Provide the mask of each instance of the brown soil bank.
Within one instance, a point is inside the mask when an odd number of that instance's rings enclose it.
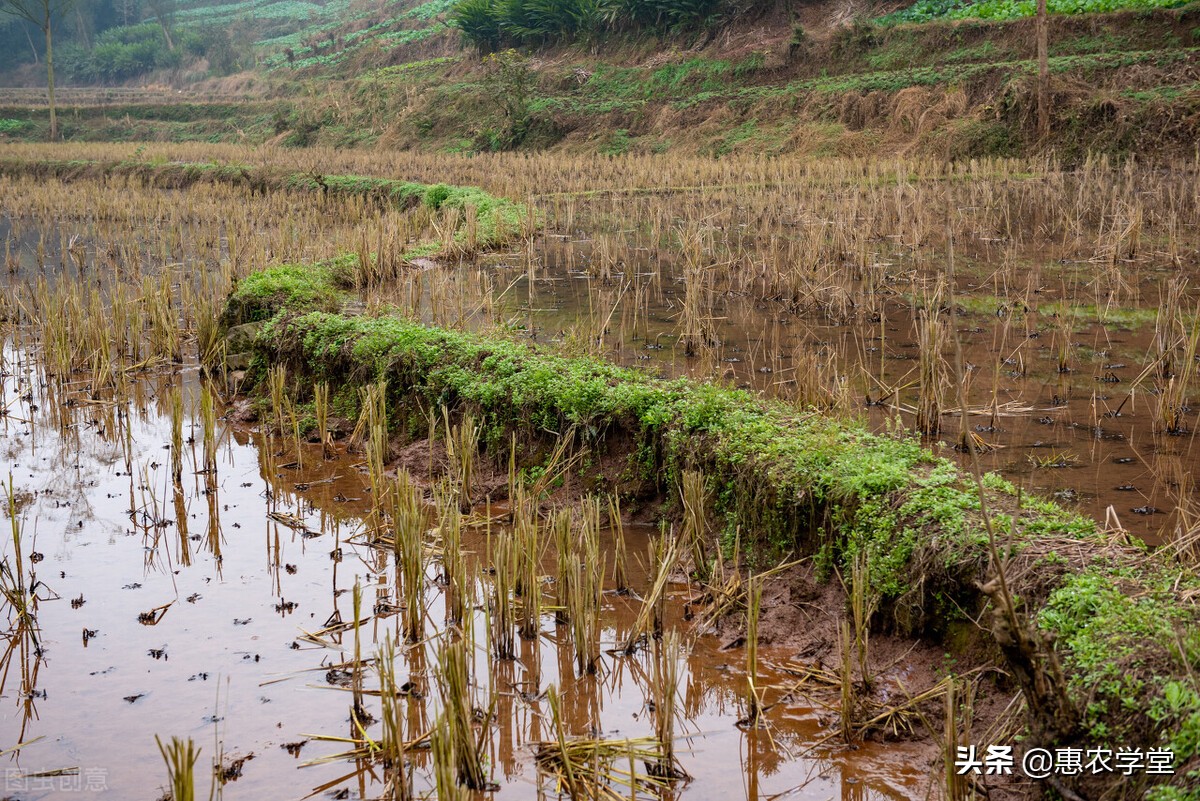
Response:
[[[858,426],[733,390],[686,380],[664,381],[598,360],[561,357],[501,338],[430,328],[396,315],[349,316],[340,312],[357,265],[353,256],[329,264],[281,266],[250,275],[228,300],[224,323],[238,328],[228,340],[251,348],[250,378],[263,377],[267,365],[285,365],[296,402],[307,402],[314,382],[328,382],[335,415],[354,420],[362,387],[384,383],[389,423],[393,437],[417,441],[428,432],[428,414],[444,407],[453,418],[469,412],[482,424],[481,448],[502,464],[516,442],[518,465],[534,470],[559,443],[579,455],[574,480],[579,491],[619,493],[630,507],[680,497],[680,485],[702,474],[710,515],[722,523],[714,541],[702,544],[692,565],[703,575],[720,549],[729,557],[738,542],[759,565],[785,552],[810,556],[816,579],[845,575],[850,597],[875,630],[939,644],[975,640],[974,659],[994,664],[1025,699],[1017,755],[1031,748],[1172,750],[1173,774],[1155,774],[1142,765],[1128,772],[1074,772],[1064,760],[1058,774],[1036,788],[1054,788],[1065,798],[1200,798],[1200,689],[1193,678],[1200,659],[1200,579],[1179,553],[1148,553],[1047,501],[1024,497],[998,476],[971,477],[906,436],[876,436]],[[845,596],[797,577],[794,603],[836,603]]]

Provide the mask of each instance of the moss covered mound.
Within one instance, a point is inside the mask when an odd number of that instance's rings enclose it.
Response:
[[[886,435],[741,391],[685,379],[664,380],[597,359],[563,357],[506,338],[431,328],[394,313],[353,317],[328,310],[328,301],[340,292],[330,266],[289,266],[268,269],[242,284],[229,300],[226,316],[231,323],[269,315],[254,344],[260,368],[283,362],[295,376],[329,382],[351,414],[362,385],[386,380],[390,421],[397,434],[431,406],[471,411],[485,423],[485,445],[501,457],[514,432],[527,442],[564,435],[596,451],[615,439],[637,443],[623,469],[664,494],[672,493],[684,468],[704,471],[728,548],[735,536],[758,551],[811,554],[830,567],[866,555],[872,587],[882,601],[876,624],[915,636],[940,637],[951,621],[978,621],[994,634],[1017,684],[1030,695],[1024,676],[1056,688],[1068,698],[1066,720],[1038,720],[1049,712],[1030,703],[1030,742],[1051,746],[1175,748],[1176,775],[1120,776],[1119,792],[1133,798],[1157,783],[1158,797],[1183,797],[1196,782],[1200,736],[1200,690],[1192,678],[1200,660],[1200,579],[1168,553],[1151,554],[1098,530],[1095,522],[1042,499],[1024,497],[997,475],[983,477],[984,497],[1019,618],[1034,645],[1024,653],[1004,646],[1012,637],[998,617],[987,614],[990,600],[982,585],[995,574],[977,482],[906,434]],[[1099,778],[1064,778],[1084,790]]]

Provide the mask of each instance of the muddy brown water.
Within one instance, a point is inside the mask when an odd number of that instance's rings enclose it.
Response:
[[[1051,310],[1010,315],[1014,299],[994,298],[980,276],[987,264],[963,265],[956,332],[961,346],[969,429],[995,448],[979,456],[982,469],[996,471],[1026,491],[1046,495],[1103,522],[1111,506],[1124,529],[1154,545],[1172,539],[1180,500],[1191,503],[1200,466],[1193,435],[1200,423],[1200,409],[1188,409],[1186,430],[1174,436],[1155,431],[1153,382],[1135,383],[1151,357],[1156,286],[1174,273],[1163,272],[1140,291],[1147,301],[1125,308],[1121,322],[1100,323],[1090,311],[1079,311],[1066,347],[1068,370],[1060,371],[1060,324]],[[532,340],[580,347],[580,321],[597,321],[585,326],[594,350],[624,364],[675,376],[719,380],[776,397],[793,397],[800,353],[831,355],[847,382],[853,412],[881,432],[896,415],[907,426],[914,425],[918,347],[912,306],[895,287],[878,293],[878,311],[841,322],[735,292],[716,292],[709,317],[715,344],[692,356],[678,343],[683,288],[669,252],[641,253],[636,267],[602,282],[587,272],[587,242],[544,245],[533,281],[524,267],[500,258],[495,274],[500,318]],[[1038,303],[1070,302],[1077,305],[1091,268],[1085,265],[1060,265]],[[926,441],[936,451],[969,467],[969,458],[952,447],[960,431],[956,390],[949,386],[943,400],[942,433]],[[649,284],[635,316],[635,283]],[[951,380],[955,374],[953,346],[943,352]]]
[[[354,763],[303,764],[344,749],[313,735],[350,736],[348,691],[329,683],[331,666],[352,657],[352,634],[324,648],[302,638],[336,616],[351,620],[354,584],[364,587],[364,609],[391,586],[391,557],[355,540],[368,488],[352,454],[324,463],[314,450],[304,471],[282,469],[271,478],[254,437],[221,421],[216,474],[201,475],[201,423],[188,411],[184,477],[177,493],[169,476],[170,412],[165,398],[172,382],[184,386],[186,410],[198,405],[198,372],[150,377],[123,403],[95,403],[80,395],[49,394],[27,354],[5,344],[1,385],[0,455],[15,487],[25,569],[37,596],[37,648],[14,652],[0,700],[0,743],[28,743],[5,760],[5,794],[22,799],[84,797],[158,799],[167,776],[153,737],[192,737],[203,750],[197,772],[202,793],[208,782],[204,767],[217,751],[227,767],[242,759],[240,776],[224,785],[224,798],[303,798],[314,788],[355,771]],[[677,797],[914,798],[924,794],[930,773],[910,744],[868,744],[852,751],[819,742],[833,733],[836,716],[794,694],[769,711],[770,729],[746,733],[737,727],[745,678],[742,650],[724,652],[714,637],[699,637],[688,652],[681,682],[680,760],[694,779],[677,787]],[[536,642],[521,641],[518,660],[498,663],[489,657],[480,610],[473,658],[478,685],[487,688],[490,671],[500,692],[487,761],[500,798],[534,798],[538,784],[531,743],[550,737],[544,701],[525,699],[555,684],[563,699],[563,721],[572,736],[638,737],[653,732],[645,685],[646,657],[604,655],[600,678],[576,678],[570,644],[547,614]],[[436,710],[431,672],[439,623],[426,629],[433,639],[398,656],[399,681],[411,681],[426,694],[423,702],[409,704],[415,730],[426,729]],[[606,647],[626,639],[638,607],[633,599],[605,594],[601,643]],[[771,704],[796,680],[785,672],[788,653],[763,649],[761,683]],[[386,636],[399,640],[398,615],[371,616],[361,625],[362,653],[371,655]],[[318,797],[376,797],[381,787],[368,772],[338,783]],[[441,595],[430,566],[425,590],[431,623],[443,620]],[[629,553],[644,553],[649,529],[627,529]],[[467,534],[465,549],[485,553],[486,534]],[[417,751],[417,783],[426,786],[427,755]],[[273,512],[296,517],[294,527],[267,517]],[[674,584],[671,599],[690,597],[687,586]],[[634,589],[646,579],[632,562]],[[144,614],[165,607],[150,624]],[[74,775],[36,775],[66,769]],[[13,559],[11,541],[1,552]]]

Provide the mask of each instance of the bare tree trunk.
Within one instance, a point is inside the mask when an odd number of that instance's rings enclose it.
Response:
[[[162,31],[168,50],[173,52],[175,48],[175,43],[170,31],[170,23],[173,19],[176,5],[174,0],[149,0],[148,5]]]
[[[169,51],[175,51],[175,45],[169,31],[166,21],[160,16],[159,19],[159,23],[163,33]]]
[[[30,35],[28,25],[23,23],[21,26],[26,35],[34,60],[35,65],[40,63],[40,56],[37,54],[35,46]]]
[[[1038,133],[1039,139],[1044,140],[1048,137],[1050,130],[1048,87],[1049,78],[1048,61],[1048,37],[1047,0],[1037,0],[1037,54],[1038,62],[1037,93]]]
[[[50,140],[54,141],[58,139],[57,121],[55,101],[55,88],[52,43],[52,29],[49,3],[47,3],[44,24],[44,30],[46,41],[45,64],[46,62],[50,126]]]
[[[79,26],[79,32],[84,41],[85,47],[89,50],[91,50],[92,46],[88,27],[82,15],[80,7],[76,5],[75,9]]]

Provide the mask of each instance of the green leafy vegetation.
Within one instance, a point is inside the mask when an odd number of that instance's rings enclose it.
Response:
[[[1116,748],[1137,741],[1173,750],[1177,766],[1193,763],[1200,754],[1200,694],[1192,670],[1200,660],[1200,636],[1197,629],[1197,610],[1193,602],[1181,600],[1200,592],[1200,582],[1191,570],[1165,560],[1145,559],[1141,564],[1122,560],[1100,560],[1081,573],[1066,576],[1039,614],[1039,625],[1054,636],[1064,653],[1071,688],[1078,697],[1085,699],[1083,726],[1094,740]]]
[[[193,21],[209,24],[227,23],[251,16],[260,20],[281,19],[296,21],[306,21],[318,16],[324,16],[320,6],[300,0],[245,0],[240,2],[200,5],[176,12],[176,17],[182,21]],[[327,13],[344,10],[350,3],[344,2],[332,2],[328,4]]]
[[[63,76],[78,84],[115,84],[164,70],[192,70],[206,65],[209,75],[224,75],[254,67],[299,69],[331,67],[345,63],[349,57],[372,48],[392,49],[420,42],[447,30],[441,22],[453,4],[453,0],[433,0],[415,4],[410,0],[386,0],[378,4],[366,5],[345,0],[316,3],[300,0],[238,0],[234,2],[183,2],[177,8],[166,7],[169,13],[162,20],[127,3],[117,15],[114,4],[85,4],[92,19],[64,20],[62,41],[54,46]],[[40,57],[38,43],[31,52],[22,35],[17,55],[0,55],[0,68],[15,64],[20,55]],[[0,16],[0,44],[7,44],[11,34],[2,23],[8,18]]]
[[[305,266],[292,264],[253,273],[241,282],[237,290],[231,297],[228,313],[231,319],[247,322],[259,322],[270,318],[278,308],[315,309],[337,310],[340,306],[340,298],[335,279],[336,273],[332,264]]]
[[[64,45],[57,54],[63,73],[78,82],[121,81],[147,73],[155,69],[177,67],[182,63],[183,49],[170,49],[160,27],[152,22],[138,25],[113,28],[99,34],[90,49],[78,44]],[[192,35],[183,46],[191,49],[202,50],[199,38]]]
[[[424,41],[445,31],[442,21],[453,5],[453,0],[432,0],[412,6],[405,0],[389,0],[380,6],[369,7],[352,4],[346,0],[333,0],[322,6],[308,6],[307,17],[293,16],[282,33],[262,37],[256,44],[266,53],[260,62],[269,70],[284,68],[300,70],[330,68],[344,64],[353,56],[367,52],[372,48],[387,50]],[[255,0],[248,0],[252,6]]]
[[[486,53],[514,45],[534,45],[578,40],[616,31],[686,31],[710,24],[723,9],[721,0],[457,0],[450,12],[451,23],[460,29],[467,40]]]
[[[631,140],[627,129],[618,129],[612,133],[605,144],[599,149],[603,155],[614,156],[626,153],[630,149]]]
[[[225,75],[252,65],[251,41],[245,37],[245,29],[233,30],[218,25],[193,22],[177,25],[148,21],[134,24],[117,25],[99,30],[93,38],[80,37],[68,38],[55,48],[55,57],[62,77],[79,84],[106,84],[119,83],[147,75],[155,71],[179,69],[200,59],[205,59],[210,75]]]
[[[343,63],[353,55],[372,45],[393,47],[420,42],[439,33],[443,29],[435,25],[417,29],[395,29],[396,21],[388,21],[356,33],[314,41],[306,46],[288,47],[265,58],[262,64],[269,69],[284,67],[295,69],[305,69],[317,67],[333,67]]]
[[[943,19],[962,19],[975,18],[993,20],[1007,20],[1036,15],[1036,0],[941,0],[920,0],[912,6],[879,18],[877,22],[884,25],[907,23],[918,23]],[[1051,14],[1069,14],[1104,13],[1130,9],[1178,8],[1189,4],[1193,0],[1047,0],[1047,12]]]

